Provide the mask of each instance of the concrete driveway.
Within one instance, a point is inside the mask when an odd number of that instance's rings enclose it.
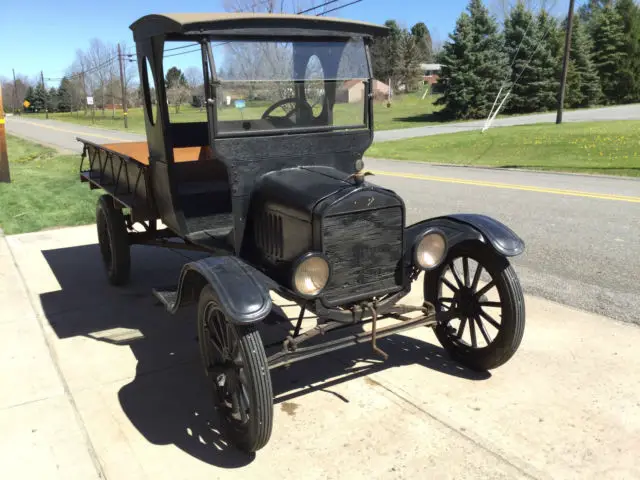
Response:
[[[640,338],[639,328],[527,296],[528,324],[520,351],[509,363],[487,375],[475,374],[450,361],[427,328],[381,340],[380,345],[391,357],[382,363],[367,345],[274,371],[275,419],[272,441],[254,456],[243,455],[231,448],[220,434],[198,359],[193,309],[171,318],[151,297],[150,287],[173,283],[185,258],[171,251],[134,246],[132,285],[122,289],[108,287],[104,279],[93,225],[0,238],[0,479],[111,479],[288,478],[321,479],[422,478],[496,478],[623,479],[640,478],[640,357],[636,354]],[[275,339],[285,326],[275,315],[262,331],[267,341]],[[419,287],[411,301],[420,302]],[[283,305],[288,316],[296,314]]]

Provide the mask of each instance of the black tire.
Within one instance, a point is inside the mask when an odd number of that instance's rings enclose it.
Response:
[[[102,195],[98,200],[96,210],[96,223],[100,249],[108,280],[110,284],[118,286],[126,284],[129,280],[130,276],[130,246],[128,238],[127,228],[122,210],[115,207],[113,199],[108,195]]]
[[[478,242],[458,244],[452,248],[443,264],[433,271],[425,273],[424,283],[424,298],[433,304],[438,312],[454,310],[454,318],[446,323],[439,323],[434,329],[436,336],[441,344],[453,358],[469,368],[478,371],[484,371],[500,367],[513,356],[519,347],[524,334],[525,322],[525,307],[523,293],[515,271],[506,258],[499,255],[491,248]],[[459,260],[462,265],[461,275],[454,276],[451,266]],[[491,278],[484,286],[480,287],[480,280],[483,272],[488,272]],[[496,292],[499,298],[495,302],[485,297],[491,292],[494,296]],[[475,261],[477,269],[472,273],[470,260]],[[453,294],[449,298],[443,292],[444,286]],[[498,331],[492,339],[489,330]],[[478,265],[482,266],[480,274],[476,275]],[[498,311],[501,318],[499,323],[495,317]],[[470,341],[465,340],[464,333],[468,333]],[[492,313],[486,310],[495,308]],[[451,274],[452,280],[446,276]],[[493,281],[494,286],[489,285]]]
[[[223,429],[231,442],[239,449],[249,453],[257,451],[267,444],[271,436],[273,420],[273,394],[270,373],[266,356],[260,334],[254,325],[239,326],[229,322],[214,290],[209,284],[201,290],[198,307],[198,340],[204,369],[211,382],[214,398],[214,403],[221,416]],[[218,352],[226,348],[220,341],[222,349],[213,346],[216,341],[213,337],[228,339],[227,346],[228,358]],[[234,413],[234,402],[239,407]],[[235,387],[236,391],[228,392]],[[237,396],[233,399],[234,392]]]

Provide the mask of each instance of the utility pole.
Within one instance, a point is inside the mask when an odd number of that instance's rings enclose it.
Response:
[[[567,26],[565,40],[562,74],[561,78],[556,124],[562,124],[562,119],[566,85],[570,52],[573,18],[574,4],[574,0],[570,0],[567,21]]]
[[[10,176],[8,158],[6,138],[5,123],[5,116],[3,107],[2,94],[2,86],[0,83],[0,182],[10,183]]]
[[[121,50],[120,44],[118,44],[118,55],[120,71],[120,78],[122,90],[122,100],[123,112],[124,124],[125,128],[128,128],[128,112],[127,103],[126,88],[124,68],[124,59]]]
[[[16,109],[19,109],[18,97],[17,90],[17,86],[15,74],[15,69],[12,69],[13,75],[13,94],[14,98],[13,103],[14,101],[13,111],[14,115],[16,113]]]
[[[45,84],[42,70],[41,71],[41,78],[42,86],[44,94],[44,98],[45,114],[46,119],[48,119],[48,111],[47,96],[47,92]]]

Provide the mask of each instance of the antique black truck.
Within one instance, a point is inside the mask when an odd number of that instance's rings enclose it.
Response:
[[[153,292],[172,314],[186,304],[197,303],[199,352],[229,438],[240,450],[255,451],[266,445],[272,432],[273,398],[270,369],[368,341],[379,355],[386,356],[376,343],[379,338],[422,326],[432,327],[439,341],[455,360],[477,371],[497,368],[512,357],[522,340],[526,313],[521,288],[508,258],[523,253],[525,243],[505,225],[487,216],[471,214],[440,216],[406,226],[405,204],[398,194],[367,181],[362,157],[374,139],[372,75],[369,48],[374,37],[387,35],[386,27],[341,19],[299,15],[237,13],[148,15],[132,24],[143,96],[147,142],[99,144],[84,140],[80,179],[105,192],[97,204],[97,233],[109,283],[123,286],[130,277],[130,245],[140,244],[205,251],[204,259],[186,263],[173,288],[159,288]],[[193,43],[201,58],[205,101],[200,120],[174,123],[168,107],[163,58],[177,41]],[[301,307],[299,320],[269,354],[257,327],[272,311],[271,291]],[[424,303],[415,307],[399,303],[421,278]],[[317,324],[301,332],[304,311],[315,313]],[[382,318],[398,320],[382,329],[377,324]]]

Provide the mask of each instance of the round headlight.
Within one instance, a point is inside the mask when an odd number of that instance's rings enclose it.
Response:
[[[299,262],[295,269],[293,279],[293,285],[296,291],[301,294],[307,296],[315,296],[319,294],[326,285],[329,279],[330,270],[328,262],[322,256],[316,255],[310,255]]]
[[[415,260],[419,267],[423,269],[431,269],[440,264],[446,253],[447,247],[446,240],[443,234],[436,231],[432,231],[423,236],[416,246],[415,253]]]

